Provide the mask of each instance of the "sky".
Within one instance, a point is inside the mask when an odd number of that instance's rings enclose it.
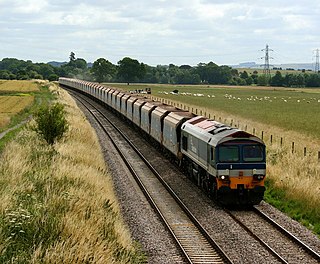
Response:
[[[104,58],[115,64],[124,57],[129,57],[152,66],[173,64],[178,65],[188,64],[193,66],[202,63],[214,62],[220,65],[230,65],[245,62],[254,62],[264,65],[265,47],[269,45],[270,64],[293,63],[314,63],[316,59],[316,49],[320,48],[320,0],[314,0],[271,0],[267,1],[257,0],[253,1],[241,0],[130,0],[90,0],[0,0],[0,60],[4,58],[14,58],[36,62],[61,61],[69,61],[70,51],[74,52],[77,58],[82,58],[89,62],[93,62],[99,58]]]

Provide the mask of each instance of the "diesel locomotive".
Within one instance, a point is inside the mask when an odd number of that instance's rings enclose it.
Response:
[[[59,78],[59,84],[81,92],[103,103],[118,113],[144,132],[149,138],[155,142],[168,154],[176,160],[179,165],[192,180],[212,197],[221,203],[227,205],[234,205],[238,204],[251,205],[259,204],[263,198],[265,190],[264,182],[266,173],[266,152],[265,145],[262,140],[255,136],[246,132],[207,118],[203,116],[199,116],[184,110],[137,95],[128,93],[96,83],[67,78]]]

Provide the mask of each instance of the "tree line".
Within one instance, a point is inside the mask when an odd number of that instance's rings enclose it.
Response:
[[[240,71],[225,65],[219,66],[213,62],[205,63],[199,63],[197,66],[183,65],[178,66],[173,64],[166,65],[150,66],[132,58],[126,57],[119,61],[116,65],[104,58],[99,58],[89,68],[87,62],[82,58],[76,58],[75,54],[71,52],[69,57],[69,61],[59,66],[55,66],[45,63],[33,63],[29,60],[25,61],[12,58],[6,58],[0,61],[0,79],[18,79],[22,80],[31,79],[47,79],[51,81],[57,80],[60,77],[70,77],[99,82],[124,82],[129,84],[133,82],[148,83],[177,84],[214,84],[237,85],[251,85],[293,87],[320,87],[320,75],[315,73],[308,73],[304,72],[297,74],[287,73],[284,75],[279,71],[269,78],[267,76],[254,71],[250,74],[246,71]]]

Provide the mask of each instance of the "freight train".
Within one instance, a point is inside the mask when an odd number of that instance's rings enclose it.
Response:
[[[103,103],[140,129],[163,150],[177,161],[179,165],[192,180],[216,200],[225,205],[236,204],[252,205],[259,204],[263,198],[265,190],[264,182],[266,173],[266,152],[265,145],[262,140],[255,136],[246,132],[207,118],[203,116],[199,116],[184,110],[152,100],[140,95],[132,94],[96,83],[67,78],[59,78],[59,84],[81,92]]]

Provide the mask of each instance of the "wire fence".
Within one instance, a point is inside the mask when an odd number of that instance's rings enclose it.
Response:
[[[189,106],[179,102],[172,101],[167,99],[151,96],[151,99],[188,111],[193,113],[197,115],[201,115],[213,120],[215,120],[225,124],[245,131],[261,138],[265,143],[271,146],[277,146],[288,151],[292,154],[298,155],[302,157],[311,156],[315,156],[320,163],[320,151],[316,151],[310,148],[309,149],[305,146],[301,146],[301,144],[297,144],[293,141],[289,141],[284,137],[272,134],[272,133],[264,131],[259,131],[254,127],[246,125],[248,124],[243,124],[233,119],[229,118],[224,118],[220,116],[213,115],[206,110],[196,107]]]

